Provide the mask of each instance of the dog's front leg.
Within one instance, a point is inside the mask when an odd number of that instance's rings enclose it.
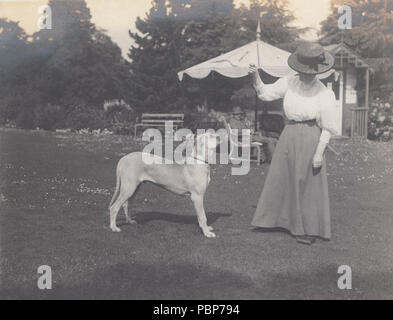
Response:
[[[213,228],[207,225],[207,220],[204,208],[203,199],[203,195],[195,193],[194,192],[191,196],[191,200],[193,201],[197,216],[199,225],[203,232],[205,236],[211,238],[217,236],[212,232]]]

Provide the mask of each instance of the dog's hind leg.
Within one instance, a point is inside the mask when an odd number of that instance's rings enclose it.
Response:
[[[130,199],[126,200],[122,206],[123,208],[124,213],[126,220],[127,223],[131,224],[135,224],[137,222],[129,216],[128,209],[128,204],[129,200]]]
[[[203,195],[195,193],[194,192],[191,196],[191,200],[193,201],[197,216],[199,225],[202,230],[203,234],[207,237],[211,238],[217,236],[212,232],[213,228],[208,226],[207,224],[207,220],[204,208],[203,199]]]
[[[110,227],[112,231],[116,232],[120,232],[121,230],[117,226],[116,221],[117,215],[120,209],[128,200],[133,194],[137,188],[138,184],[137,182],[131,181],[127,180],[129,181],[124,181],[124,183],[122,183],[119,196],[110,208]],[[126,204],[128,210],[128,203],[127,205]]]

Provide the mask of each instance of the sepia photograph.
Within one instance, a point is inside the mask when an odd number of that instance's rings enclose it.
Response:
[[[138,306],[148,319],[225,317],[229,319],[249,319],[253,300],[393,300],[393,0],[0,0],[0,300],[144,300],[150,303]]]

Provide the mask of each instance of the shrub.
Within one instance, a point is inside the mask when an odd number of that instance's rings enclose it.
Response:
[[[33,112],[24,110],[26,111],[23,111],[17,116],[15,121],[16,125],[16,127],[23,129],[32,129],[36,128],[35,121],[35,116]]]
[[[74,130],[87,129],[93,130],[98,129],[102,129],[106,128],[106,122],[104,116],[104,110],[98,110],[92,107],[78,105],[72,109],[72,110],[67,116],[65,123],[67,127]]]
[[[116,134],[127,135],[133,133],[134,123],[135,125],[136,114],[132,108],[127,105],[117,104],[113,104],[106,109],[105,113],[105,117],[107,125],[107,128],[111,131]]]
[[[125,122],[119,122],[111,123],[108,129],[114,133],[114,134],[125,135],[131,135],[129,134],[133,133],[133,129],[134,127],[132,123],[124,121]]]
[[[63,110],[60,106],[56,106],[48,104],[48,105],[39,107],[35,109],[35,122],[36,126],[45,130],[53,130],[59,128],[64,128],[65,124],[64,115],[65,115]]]

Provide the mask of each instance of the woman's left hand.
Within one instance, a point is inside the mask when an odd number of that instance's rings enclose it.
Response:
[[[322,167],[323,160],[323,156],[319,155],[320,154],[315,154],[313,158],[313,160],[312,164],[314,168],[318,168]]]

